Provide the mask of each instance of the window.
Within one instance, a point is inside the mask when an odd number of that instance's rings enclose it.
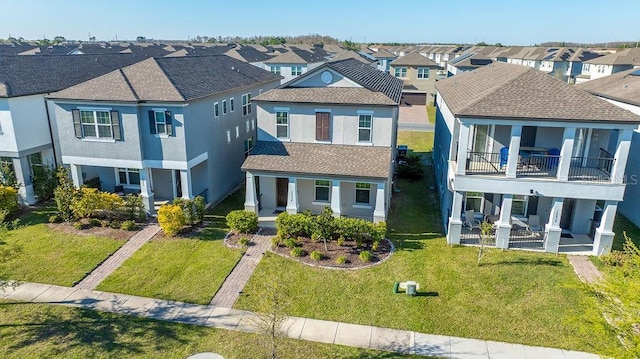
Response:
[[[276,137],[279,138],[289,138],[288,112],[284,111],[277,111],[276,114]]]
[[[330,198],[330,181],[326,180],[316,180],[315,183],[315,201],[320,202],[329,202]]]
[[[247,114],[251,114],[251,94],[250,93],[242,95],[242,106],[243,116],[246,116]]]
[[[316,112],[316,141],[330,141],[330,113],[326,112]]]
[[[236,126],[235,128],[235,132],[236,138],[239,138],[240,131],[239,130],[239,126]]]
[[[80,110],[80,117],[82,125],[82,133],[84,137],[105,138],[113,138],[113,132],[110,114],[109,111],[95,110]]]
[[[32,154],[28,156],[28,159],[30,171],[31,176],[34,176],[36,172],[41,171],[42,171],[43,165],[42,154],[39,152]]]
[[[395,77],[402,78],[406,78],[407,72],[407,68],[405,67],[396,67],[394,70]]]
[[[12,172],[14,172],[13,160],[9,157],[0,157],[0,168],[5,169],[3,168],[7,168]]]
[[[429,68],[418,68],[417,71],[417,78],[420,79],[428,79],[429,77]]]
[[[253,148],[253,137],[249,137],[244,143],[245,158],[248,157],[248,156],[250,152]]]
[[[226,115],[228,113],[227,102],[228,101],[224,100],[222,102],[222,109],[223,115]]]
[[[215,118],[219,117],[219,104],[220,103],[216,102],[214,104],[214,116]]]
[[[291,72],[292,76],[298,76],[302,74],[302,67],[300,66],[292,66],[291,68]]]
[[[155,133],[158,134],[168,134],[167,117],[165,111],[161,110],[163,111],[153,111],[154,115],[155,125]]]
[[[235,108],[234,103],[234,98],[230,98],[230,111],[233,112],[234,112]]]
[[[514,215],[526,216],[528,204],[528,196],[518,195],[513,195],[512,204],[512,209],[511,214]]]
[[[226,131],[227,138],[227,142],[230,143],[231,143],[231,131],[229,130]]]
[[[356,204],[370,204],[370,186],[372,186],[368,183],[356,183],[356,193],[355,200]]]
[[[280,75],[281,73],[281,67],[278,65],[272,65],[274,66],[270,66],[270,71],[275,74]]]
[[[121,185],[131,185],[140,186],[140,176],[139,169],[122,168],[118,168],[118,183]]]
[[[251,121],[249,120],[247,120],[246,123],[246,132],[249,132],[250,130],[250,125]]]
[[[358,137],[358,142],[371,142],[372,114],[359,114]]]
[[[482,203],[484,198],[484,194],[480,192],[467,192],[465,195],[465,211],[468,210],[472,210],[475,212],[482,212]]]
[[[584,73],[588,73],[590,69],[590,65],[588,64],[583,64],[583,71]]]

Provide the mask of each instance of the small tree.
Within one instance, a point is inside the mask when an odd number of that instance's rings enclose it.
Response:
[[[58,180],[56,176],[56,169],[52,166],[45,165],[43,166],[34,168],[33,183],[34,192],[36,197],[39,201],[43,201],[52,198],[54,195],[54,191],[58,184]]]
[[[74,186],[73,182],[69,177],[69,173],[67,169],[60,166],[57,170],[56,174],[58,181],[58,185],[54,191],[54,196],[58,210],[65,221],[71,221],[75,219],[73,208],[74,203],[80,196],[79,190]]]
[[[325,252],[329,252],[328,251],[327,241],[333,239],[333,237],[336,232],[335,230],[336,228],[333,215],[333,210],[329,207],[325,207],[320,215],[315,218],[315,225],[314,234],[318,237],[322,239],[325,247]]]
[[[167,236],[174,236],[182,230],[186,224],[186,220],[185,215],[181,207],[177,205],[173,204],[164,204],[159,208],[158,213],[158,221],[160,226]]]
[[[140,221],[146,219],[146,210],[141,196],[133,194],[127,194],[124,199],[124,206],[127,217],[130,220],[136,220]]]
[[[477,263],[478,267],[485,253],[485,245],[489,243],[491,238],[491,233],[493,228],[493,224],[486,222],[482,222],[480,226],[481,231],[479,243],[479,250]]]
[[[276,271],[268,275],[266,280],[262,281],[261,285],[265,287],[264,295],[259,296],[256,312],[253,318],[253,322],[258,332],[264,335],[268,338],[269,357],[273,359],[277,358],[280,338],[283,337],[287,329],[285,325],[287,318],[285,311],[290,302],[289,296],[284,282],[283,273],[279,271]]]
[[[0,185],[10,187],[17,188],[15,189],[19,188],[19,183],[18,183],[16,178],[15,173],[8,164],[2,164],[0,167]]]

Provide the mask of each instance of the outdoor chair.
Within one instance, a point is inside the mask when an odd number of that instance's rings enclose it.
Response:
[[[555,168],[558,166],[559,162],[560,150],[556,148],[552,148],[548,150],[548,155],[551,156],[548,161],[548,164],[549,168]]]
[[[543,231],[542,227],[540,223],[540,219],[539,215],[529,215],[528,223],[530,232],[541,232]]]
[[[465,226],[472,230],[476,229],[480,230],[480,224],[481,224],[479,220],[475,219],[475,212],[472,210],[469,210],[465,211],[465,220],[463,224]]]
[[[508,147],[502,147],[500,151],[500,168],[503,169],[507,164],[508,163],[509,149]]]

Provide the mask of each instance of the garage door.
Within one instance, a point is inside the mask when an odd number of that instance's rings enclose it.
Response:
[[[402,97],[401,105],[407,106],[420,105],[426,105],[426,94],[424,93],[404,93],[403,92]]]

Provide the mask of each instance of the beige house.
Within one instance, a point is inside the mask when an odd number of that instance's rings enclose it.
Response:
[[[437,78],[436,73],[439,67],[435,62],[416,52],[412,52],[395,60],[390,63],[390,73],[396,77],[403,80],[404,84],[402,93],[403,97],[402,102],[403,105],[424,105],[429,101],[433,101],[433,94],[435,94],[435,85]]]

